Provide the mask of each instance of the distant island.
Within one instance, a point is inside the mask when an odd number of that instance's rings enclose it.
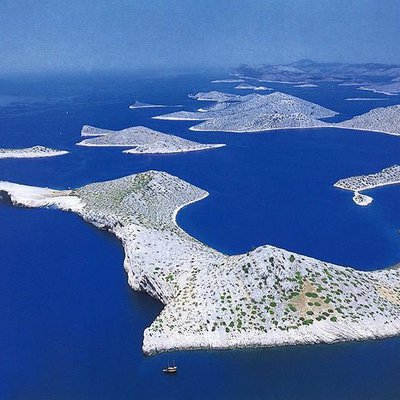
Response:
[[[243,96],[227,93],[225,93],[217,91],[211,91],[209,92],[200,92],[196,94],[190,94],[188,97],[195,99],[199,101],[209,101],[222,102],[241,101],[243,100]]]
[[[357,205],[366,206],[372,203],[373,199],[372,197],[359,193],[362,191],[375,188],[389,185],[400,184],[400,165],[395,165],[390,167],[386,168],[379,172],[367,175],[360,175],[342,179],[335,183],[334,186],[342,189],[349,190],[354,192],[353,200]]]
[[[211,83],[237,83],[244,82],[244,80],[243,79],[233,78],[232,79],[228,78],[229,79],[220,79],[212,80]]]
[[[310,83],[302,83],[304,84],[300,84],[294,85],[294,87],[299,88],[317,88],[318,86],[318,85]]]
[[[51,157],[63,155],[67,154],[70,152],[62,150],[58,150],[37,145],[32,147],[26,148],[13,148],[15,149],[7,148],[0,148],[0,159],[9,158],[32,158]]]
[[[272,90],[272,89],[265,86],[257,86],[251,85],[244,83],[241,84],[236,86],[235,85],[235,89],[249,90],[261,91],[265,91]]]
[[[73,190],[62,191],[27,186],[0,181],[0,191],[9,197],[14,204],[30,207],[56,206],[61,209],[75,212],[98,228],[112,231],[121,241],[125,250],[125,268],[130,286],[135,290],[143,290],[166,305],[162,312],[144,332],[143,351],[147,354],[180,349],[196,349],[250,347],[321,343],[382,338],[400,334],[400,270],[398,266],[371,272],[366,272],[336,265],[267,245],[259,247],[245,254],[227,256],[203,244],[187,234],[176,224],[176,216],[180,209],[207,196],[207,192],[165,172],[150,171],[105,182],[92,184]]]
[[[204,150],[217,148],[225,146],[224,144],[205,144],[192,141],[176,136],[164,133],[142,126],[137,126],[117,131],[104,130],[100,128],[93,127],[86,125],[82,128],[82,136],[96,136],[84,140],[76,144],[81,146],[102,147],[131,147],[131,149],[125,150],[124,153],[133,154],[162,154],[175,153]]]
[[[181,107],[181,105],[170,105],[152,104],[146,103],[138,101],[136,101],[131,105],[128,107],[131,109],[136,109],[155,108],[160,108],[177,107]]]
[[[365,85],[364,89],[376,91],[381,93],[394,94],[400,92],[400,65],[369,63],[360,64],[342,63],[322,63],[307,59],[303,59],[292,63],[284,64],[266,64],[254,66],[248,65],[242,65],[232,72],[240,79],[252,79],[265,82],[275,82],[295,84],[299,85],[304,84],[318,84],[318,82],[336,82],[341,85]]]
[[[387,101],[390,99],[386,98],[382,98],[366,97],[358,97],[354,98],[346,98],[345,101]]]

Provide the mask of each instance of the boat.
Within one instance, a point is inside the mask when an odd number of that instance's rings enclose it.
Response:
[[[163,372],[166,373],[173,374],[171,373],[176,373],[177,371],[177,367],[174,363],[173,365],[169,365],[165,368],[163,368]]]

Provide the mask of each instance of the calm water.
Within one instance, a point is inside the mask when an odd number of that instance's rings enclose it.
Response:
[[[76,187],[90,182],[110,179],[150,169],[165,170],[209,191],[209,198],[183,209],[178,216],[178,223],[195,237],[228,254],[240,253],[267,243],[328,261],[367,270],[393,265],[400,260],[400,187],[390,187],[371,191],[375,203],[365,208],[354,206],[351,193],[331,187],[336,180],[350,175],[373,172],[399,162],[400,139],[382,134],[333,129],[288,131],[254,134],[203,133],[189,131],[190,123],[152,120],[151,116],[176,109],[130,110],[126,107],[135,100],[157,103],[181,104],[187,109],[195,109],[200,105],[187,97],[187,93],[215,89],[235,92],[231,84],[209,84],[221,74],[151,78],[126,76],[24,77],[0,80],[0,147],[23,147],[38,144],[70,150],[71,154],[61,157],[31,160],[1,160],[0,179],[56,188]],[[362,343],[248,350],[179,352],[146,357],[141,354],[142,333],[161,310],[163,305],[144,294],[129,289],[123,267],[123,249],[114,237],[85,223],[76,215],[53,210],[14,208],[3,202],[0,207],[1,234],[0,251],[2,258],[0,273],[0,399],[8,399],[237,399],[400,399],[400,340],[396,338]],[[141,124],[195,140],[229,144],[226,148],[204,152],[162,156],[124,155],[120,150],[75,147],[83,123],[115,130]],[[367,111],[371,108],[400,102],[396,96],[388,101],[343,101],[347,97],[385,97],[327,83],[318,89],[304,89],[275,84],[276,89],[300,96],[342,112],[336,121]],[[159,370],[173,358],[181,368],[176,376],[165,376]]]

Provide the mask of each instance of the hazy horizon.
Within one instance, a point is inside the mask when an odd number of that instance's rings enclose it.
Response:
[[[111,71],[215,69],[231,68],[243,64],[286,63],[306,58],[321,62],[344,62],[361,63],[366,62],[400,64],[400,43],[397,39],[400,31],[398,2],[394,0],[355,0],[351,2],[340,0],[253,0],[245,4],[240,1],[222,1],[200,0],[196,1],[128,0],[81,0],[79,4],[70,4],[57,0],[2,0],[0,7],[0,54],[1,60],[0,73],[13,73],[81,71]]]

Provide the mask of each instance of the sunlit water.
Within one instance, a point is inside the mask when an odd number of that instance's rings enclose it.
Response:
[[[135,100],[167,104],[182,104],[185,109],[197,109],[199,103],[186,97],[189,92],[216,89],[234,92],[233,84],[210,84],[216,74],[157,78],[119,76],[27,78],[0,81],[0,147],[23,147],[39,144],[72,151],[68,156],[28,160],[0,160],[0,179],[55,188],[75,187],[152,169],[167,171],[209,191],[209,197],[182,210],[178,216],[178,223],[193,236],[227,254],[241,253],[267,243],[331,262],[369,270],[393,265],[400,260],[400,187],[390,187],[369,191],[376,201],[369,207],[358,207],[351,201],[352,193],[332,188],[338,179],[356,174],[375,172],[400,161],[400,139],[389,135],[336,129],[279,131],[274,133],[242,134],[192,132],[188,130],[192,123],[152,120],[151,116],[176,109],[129,110],[127,106]],[[146,357],[141,352],[143,331],[162,309],[162,305],[147,295],[130,290],[122,265],[123,249],[114,237],[87,224],[76,215],[55,210],[15,208],[3,201],[0,208],[1,235],[0,306],[0,399],[204,399],[264,398],[269,399],[398,399],[400,395],[400,342],[397,338],[359,343],[246,350],[178,352]],[[226,143],[228,147],[204,152],[155,156],[122,154],[119,148],[87,148],[76,146],[83,123],[113,129],[142,125],[203,142]],[[371,93],[327,83],[316,89],[293,88],[289,85],[273,84],[276,89],[302,97],[341,112],[338,121],[379,106],[395,104],[399,99],[393,96],[387,101],[343,101],[347,97],[372,97]],[[180,368],[176,377],[161,374],[162,366],[174,359]]]

